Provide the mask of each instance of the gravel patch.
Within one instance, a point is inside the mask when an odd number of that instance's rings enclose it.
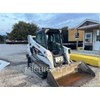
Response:
[[[100,86],[99,81],[100,75],[99,77],[100,69],[100,68],[95,68],[97,67],[90,66],[91,69],[95,72],[96,76],[90,81],[83,85],[85,87],[96,87]]]

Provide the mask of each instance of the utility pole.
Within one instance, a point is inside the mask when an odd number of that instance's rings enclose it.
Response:
[[[78,51],[78,37],[76,40],[76,48]]]
[[[77,31],[75,35],[76,41],[76,50],[78,50],[78,43],[79,37],[78,28]]]

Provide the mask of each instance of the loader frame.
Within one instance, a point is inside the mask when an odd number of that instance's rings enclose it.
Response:
[[[40,41],[34,40],[33,40],[32,36],[29,35],[28,38],[27,52],[26,56],[27,58],[28,67],[31,71],[35,72],[34,70],[35,66],[37,71],[36,74],[37,74],[42,78],[46,78],[47,76],[47,82],[52,86],[79,86],[83,83],[84,83],[88,81],[94,77],[95,77],[95,74],[85,63],[81,62],[71,62],[70,59],[70,49],[68,48],[63,46],[62,43],[61,30],[53,29],[43,29],[37,33],[36,38],[38,34],[42,34],[43,33],[44,44],[42,45],[43,44],[38,42]],[[59,34],[61,50],[61,55],[59,54],[58,55],[54,55],[53,51],[48,49],[48,46],[46,38],[46,34],[49,30],[52,33],[53,30],[54,32],[58,31],[60,32],[56,34]],[[63,61],[61,61],[61,58],[60,59],[61,62],[57,64],[57,62],[55,58],[57,57],[61,57],[62,55],[63,59]],[[57,69],[60,69],[60,72],[54,72],[54,70],[57,71]],[[46,70],[42,70],[43,67]],[[65,80],[66,82],[63,81]],[[59,48],[59,45],[58,46]]]

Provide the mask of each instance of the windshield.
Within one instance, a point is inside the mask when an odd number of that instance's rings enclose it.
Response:
[[[48,32],[46,35],[46,37],[48,48],[54,55],[57,55],[62,53],[62,49],[61,40],[60,33],[58,32]]]

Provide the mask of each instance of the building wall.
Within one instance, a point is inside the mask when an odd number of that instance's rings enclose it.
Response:
[[[75,37],[75,33],[77,33],[77,30],[75,29],[69,29],[68,32],[68,39],[69,43],[71,41],[76,41]],[[83,41],[84,35],[84,31],[80,30],[78,30],[79,36],[79,41]]]

